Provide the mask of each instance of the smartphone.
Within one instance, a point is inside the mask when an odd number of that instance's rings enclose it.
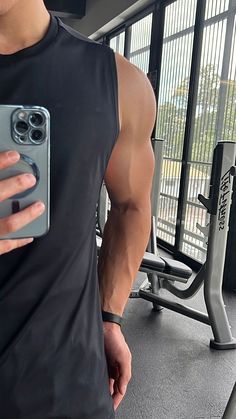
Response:
[[[45,205],[45,212],[38,218],[16,232],[0,237],[0,239],[10,239],[34,237],[42,236],[48,232],[50,223],[49,219],[50,209],[50,116],[49,112],[46,108],[37,106],[7,105],[0,105],[0,151],[16,150],[20,155],[20,159],[18,163],[6,169],[0,171],[0,180],[25,173],[32,173],[36,178],[36,183],[33,187],[6,200],[0,203],[0,218],[6,217],[27,207],[37,201],[42,201]]]

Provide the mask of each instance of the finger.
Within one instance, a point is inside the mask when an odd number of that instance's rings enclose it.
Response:
[[[20,175],[9,178],[1,181],[0,184],[0,202],[13,196],[18,193],[22,192],[31,187],[35,185],[36,181],[36,179],[32,174],[26,173],[21,175]]]
[[[116,410],[121,402],[124,396],[124,395],[121,394],[118,387],[117,383],[115,381],[114,388],[114,392],[112,396],[113,400],[114,408],[114,410]]]
[[[111,365],[113,364],[108,364],[108,373],[109,377],[115,379],[113,380],[117,380],[120,374],[119,372],[119,368],[118,365],[115,364]]]
[[[44,204],[42,202],[38,202],[34,204],[19,212],[8,217],[4,218],[1,219],[0,228],[0,236],[4,236],[7,234],[17,231],[37,218],[44,212],[45,208]]]
[[[114,386],[115,380],[113,378],[109,378],[109,389],[111,396],[114,392]]]
[[[18,161],[19,161],[20,157],[19,153],[15,151],[8,151],[6,152],[1,152],[0,155],[0,170],[4,169],[8,167],[9,167],[14,164]]]
[[[120,393],[124,395],[126,392],[128,384],[131,378],[131,357],[126,356],[125,362],[121,363],[120,364],[120,373],[117,383]]]
[[[108,369],[109,383],[109,387],[111,395],[113,394],[114,390],[114,384],[116,379],[118,379],[119,375],[119,370],[117,366],[118,365],[112,365],[108,363]]]
[[[6,240],[0,241],[0,255],[7,253],[17,248],[23,247],[24,246],[33,242],[34,238],[30,238],[28,239],[10,240]]]

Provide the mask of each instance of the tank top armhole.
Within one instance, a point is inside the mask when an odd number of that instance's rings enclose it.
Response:
[[[119,107],[118,87],[118,78],[116,60],[114,51],[109,47],[108,46],[109,51],[111,66],[112,86],[112,91],[114,104],[115,112],[116,128],[116,132],[115,143],[120,132],[120,126]]]

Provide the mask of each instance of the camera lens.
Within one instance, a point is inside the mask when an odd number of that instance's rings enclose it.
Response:
[[[15,128],[14,126],[16,132],[21,135],[26,133],[27,132],[29,128],[28,124],[24,121],[19,121],[15,124]]]
[[[42,114],[40,113],[34,113],[30,115],[29,120],[30,124],[35,127],[37,127],[41,126],[44,122],[44,118]]]
[[[26,143],[27,141],[27,137],[26,136],[22,136],[22,134],[19,138],[19,141],[22,143]]]
[[[44,138],[43,132],[42,131],[38,129],[35,129],[30,132],[30,138],[33,143],[39,144],[43,142]]]

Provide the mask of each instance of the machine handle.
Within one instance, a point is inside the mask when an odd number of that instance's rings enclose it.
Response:
[[[212,200],[211,198],[207,198],[205,197],[201,194],[199,194],[198,197],[198,199],[202,205],[206,208],[209,213],[211,213],[212,209]]]

